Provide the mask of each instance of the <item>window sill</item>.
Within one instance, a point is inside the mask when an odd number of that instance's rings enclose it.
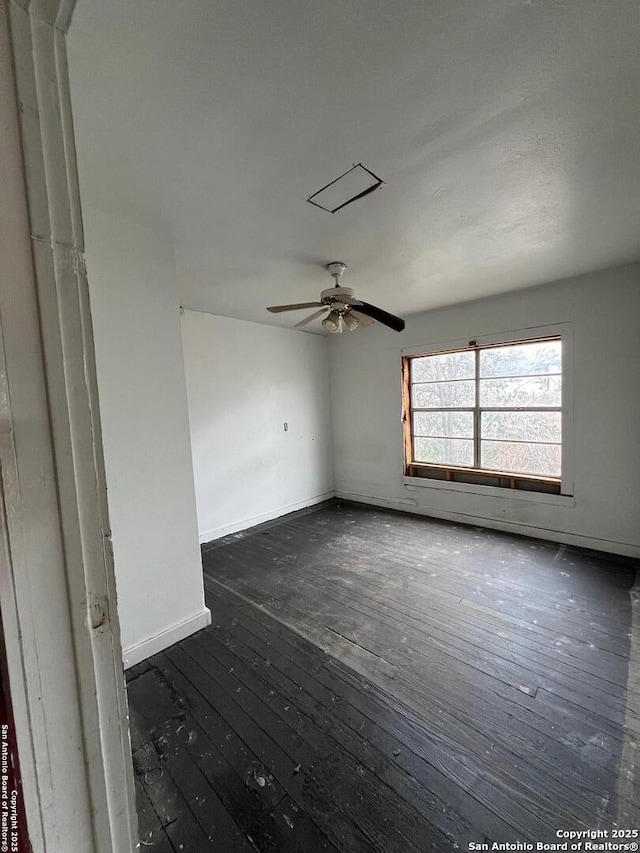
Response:
[[[413,477],[404,475],[402,479],[405,488],[410,489],[416,487],[437,489],[470,494],[474,494],[511,500],[516,500],[560,506],[573,507],[575,504],[573,495],[552,494],[493,486],[472,484],[433,479],[421,477]]]

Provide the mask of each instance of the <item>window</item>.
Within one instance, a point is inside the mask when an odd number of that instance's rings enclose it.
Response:
[[[406,474],[414,476],[560,493],[562,442],[562,345],[559,337],[493,345],[470,344],[466,349],[404,358],[404,409]]]

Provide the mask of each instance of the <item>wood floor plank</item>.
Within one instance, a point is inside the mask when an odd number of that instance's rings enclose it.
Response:
[[[165,655],[161,654],[152,659],[155,667],[159,669],[188,705],[191,714],[211,742],[215,744],[220,756],[244,784],[260,801],[264,810],[268,812],[276,806],[285,796],[285,790],[269,771],[264,764],[245,744],[205,698],[182,674]]]
[[[332,535],[328,550],[369,554],[373,543],[379,560],[391,559],[396,564],[434,577],[442,574],[442,568],[446,569],[446,577],[454,577],[461,581],[488,584],[509,593],[516,590],[522,594],[527,593],[553,608],[557,602],[576,610],[582,605],[589,613],[615,618],[618,607],[628,603],[625,596],[628,583],[614,592],[611,584],[617,567],[607,560],[606,597],[603,602],[596,593],[602,588],[601,566],[597,560],[572,553],[565,548],[517,537],[512,537],[457,525],[451,532],[446,523],[427,519],[413,522],[411,535],[397,535],[407,524],[406,519],[400,519],[383,516],[384,524],[369,517],[371,513],[361,514],[356,524],[340,528],[340,511],[332,515]],[[257,545],[266,544],[273,550],[281,544],[282,557],[288,557],[294,540],[294,530],[301,527],[301,521],[294,519],[285,527],[279,526],[270,531],[267,539],[259,537],[246,538],[244,544]],[[312,521],[306,520],[304,532],[307,553],[312,553],[317,541],[308,528]],[[545,566],[544,551],[553,553],[552,559]],[[570,554],[573,559],[558,559],[558,553]],[[619,598],[614,602],[610,601],[616,591]],[[327,538],[321,527],[317,535]],[[425,534],[435,529],[435,537]]]
[[[420,853],[424,850],[468,849],[471,841],[554,841],[556,827],[611,828],[620,815],[640,817],[636,781],[628,779],[631,735],[640,725],[635,716],[637,679],[630,671],[631,643],[640,639],[629,601],[637,564],[633,561],[472,527],[335,501],[202,546],[206,600],[213,613],[213,625],[127,672],[141,830],[160,852],[224,849],[224,853],[322,853]]]
[[[159,756],[151,744],[147,743],[134,753],[134,768],[142,782],[145,791],[175,851],[190,850],[205,853],[216,849],[196,820],[185,798],[161,762]]]
[[[296,801],[287,795],[272,812],[272,816],[281,833],[281,850],[290,850],[294,853],[331,853],[336,849]]]
[[[626,660],[616,656],[610,656],[608,669],[603,672],[602,663],[565,657],[557,642],[550,639],[548,644],[532,641],[529,636],[505,631],[503,627],[497,632],[484,625],[476,618],[469,619],[468,612],[458,606],[434,605],[428,597],[420,609],[415,606],[416,599],[423,601],[427,596],[419,598],[413,593],[385,595],[384,590],[358,580],[358,598],[353,595],[354,581],[346,577],[328,579],[311,572],[304,582],[340,599],[347,598],[351,606],[358,609],[365,607],[391,620],[393,625],[400,627],[404,624],[421,633],[436,633],[452,647],[462,648],[468,643],[491,652],[498,659],[504,659],[516,664],[521,661],[544,672],[557,672],[565,677],[593,685],[616,696],[622,696],[625,688]]]
[[[520,837],[551,838],[554,821],[560,820],[565,808],[559,810],[549,798],[549,784],[541,784],[539,795],[521,780],[535,778],[538,773],[537,768],[526,765],[526,772],[519,771],[517,766],[510,770],[503,759],[498,765],[492,762],[491,769],[482,763],[483,747],[476,744],[481,739],[478,732],[472,732],[459,744],[462,726],[455,720],[449,728],[449,733],[435,729],[421,732],[423,742],[428,744],[428,754],[437,756],[438,763],[457,784],[473,790],[483,803],[498,813],[502,820],[517,829]],[[586,828],[593,815],[593,807],[576,808],[574,803],[575,820]],[[394,716],[406,715],[406,707],[396,702],[392,704]],[[547,814],[547,821],[541,820],[539,816]],[[556,788],[557,793],[561,794],[562,788]]]
[[[261,797],[265,789],[273,787],[275,781],[263,765],[255,759],[248,764],[243,778],[232,769],[200,723],[210,729],[208,723],[211,713],[210,706],[203,709],[204,701],[193,695],[193,689],[168,662],[163,661],[163,670],[190,700],[194,714],[192,723],[181,731],[176,728],[169,741],[175,751],[187,752],[199,769],[209,781],[231,816],[242,829],[248,839],[260,850],[297,851],[303,844],[310,850],[320,850],[335,853],[336,848],[309,818],[298,811],[296,815],[297,830],[294,834],[284,820],[283,801],[291,802],[291,798],[280,788],[280,796],[268,805]],[[225,849],[243,849],[233,844]],[[214,738],[218,735],[215,728],[212,733]]]
[[[384,623],[386,617],[378,616],[378,622],[375,626],[370,619],[349,619],[330,598],[329,594],[320,595],[302,582],[293,589],[275,586],[266,578],[258,585],[244,579],[237,579],[235,583],[256,600],[262,600],[266,594],[270,596],[269,612],[299,630],[310,640],[330,629],[340,638],[395,666],[400,665],[393,652],[393,641]],[[594,684],[585,684],[580,680],[572,681],[562,677],[554,678],[533,669],[527,660],[527,668],[497,659],[478,647],[468,650],[465,655],[457,652],[454,643],[439,642],[439,653],[434,647],[438,643],[433,630],[426,641],[417,636],[411,628],[403,625],[403,631],[395,631],[398,636],[411,635],[402,652],[410,650],[429,657],[443,658],[459,668],[474,668],[479,672],[497,679],[516,689],[522,689],[532,695],[542,683],[549,692],[556,692],[576,705],[592,707],[605,721],[619,725],[624,715],[620,700]],[[336,642],[335,655],[340,657],[341,649]]]
[[[599,726],[594,726],[588,712],[583,712],[582,718],[572,715],[568,721],[567,707],[558,708],[548,702],[542,703],[534,701],[525,694],[500,687],[494,698],[507,706],[510,714],[530,727],[532,742],[538,743],[541,735],[545,738],[555,739],[558,747],[565,747],[576,752],[576,756],[589,768],[589,775],[596,787],[606,785],[606,780],[600,777],[600,767],[613,773],[617,767],[621,741],[603,734]],[[316,676],[339,694],[342,687],[336,686],[329,662],[317,673],[313,660],[308,659],[308,646],[301,645],[303,639],[282,625],[277,624],[260,608],[248,608],[240,603],[241,599],[230,599],[225,588],[222,611],[217,611],[215,596],[211,601],[213,611],[223,615],[230,611],[249,630],[269,644],[273,643],[276,638],[283,642],[292,660],[307,666]],[[564,762],[568,760],[566,753],[556,759]]]
[[[549,544],[497,534],[502,547],[494,556],[487,547],[488,531],[476,532],[471,528],[458,526],[452,535],[447,533],[447,524],[436,523],[441,529],[437,536],[445,542],[425,540],[423,530],[422,537],[414,536],[411,541],[397,534],[396,527],[405,521],[394,519],[393,529],[388,517],[383,525],[378,524],[366,536],[367,526],[360,523],[351,527],[348,536],[340,537],[333,527],[338,515],[332,515],[332,537],[322,548],[328,554],[344,552],[351,553],[354,561],[361,555],[376,554],[376,561],[387,562],[397,571],[407,566],[420,572],[427,567],[434,570],[426,572],[434,584],[446,583],[453,574],[457,584],[473,589],[477,583],[470,583],[472,578],[482,584],[488,582],[509,598],[513,597],[514,587],[524,589],[523,580],[531,572],[541,572],[540,557]],[[286,553],[291,550],[291,545],[300,550],[299,556],[312,553],[317,544],[309,530],[305,529],[304,542],[299,544],[292,532],[298,522],[293,520],[289,525],[275,527],[264,537],[246,538],[242,544],[251,547],[266,543],[277,552],[277,542],[284,543]],[[543,583],[530,587],[532,607],[547,598],[550,579],[557,575],[564,579],[577,571],[572,564],[570,572],[562,571],[562,564],[557,564],[551,572],[546,568]],[[580,594],[574,591],[573,595],[563,595],[561,604],[545,605],[555,610],[560,606],[566,613],[565,618],[581,628],[585,616],[573,614],[580,602],[574,596]],[[600,571],[588,567],[588,559],[581,557],[579,561],[582,572],[601,590],[603,586]],[[618,632],[616,614],[624,599],[620,598],[612,615],[610,608],[607,632]],[[592,609],[602,607],[599,596],[592,595],[587,598]],[[610,577],[606,581],[607,602],[613,593]],[[433,527],[434,520],[420,520],[419,526]],[[608,575],[615,569],[608,562],[607,567]],[[586,582],[583,576],[579,581],[579,589]]]
[[[443,653],[471,666],[516,688],[527,685],[533,688],[527,692],[534,693],[533,685],[545,686],[552,692],[557,692],[575,702],[585,701],[592,708],[599,704],[617,719],[620,708],[619,700],[624,698],[626,689],[599,676],[581,672],[559,660],[554,660],[530,650],[526,653],[510,650],[505,643],[484,641],[476,635],[466,635],[459,627],[452,631],[450,626],[444,627],[438,618],[433,618],[428,625],[401,614],[391,605],[372,601],[360,591],[356,601],[350,591],[338,590],[330,584],[312,581],[302,584],[310,587],[310,598],[317,598],[317,590],[323,590],[322,607],[336,612],[339,604],[363,616],[358,617],[365,626],[375,621],[377,635],[384,645],[386,632],[387,641],[392,642],[388,629],[401,638],[415,651],[427,656],[435,649],[440,649]],[[295,597],[301,600],[300,592]]]
[[[269,660],[264,659],[263,672],[267,671],[271,674],[273,669],[288,670],[298,683],[304,683],[309,697],[301,696],[295,686],[291,686],[287,695],[292,702],[303,703],[304,711],[333,738],[337,738],[359,761],[369,762],[370,769],[389,784],[393,785],[400,795],[426,814],[435,811],[442,811],[444,817],[437,816],[434,821],[447,835],[450,821],[456,825],[459,820],[455,813],[455,802],[463,803],[458,811],[470,825],[481,826],[493,832],[493,837],[509,837],[512,827],[496,819],[494,814],[483,809],[478,802],[448,782],[447,777],[434,767],[422,760],[412,760],[411,756],[399,757],[404,751],[405,743],[371,722],[367,716],[357,711],[352,700],[364,693],[369,710],[373,702],[372,692],[375,686],[369,685],[364,692],[361,684],[355,690],[325,669],[321,662],[312,661],[305,670],[288,666],[286,658],[281,657],[269,643]],[[377,753],[404,770],[408,779],[419,783],[413,788],[407,787],[407,779],[399,779],[387,763],[381,765]],[[329,679],[335,690],[330,690],[317,678]],[[423,739],[419,732],[412,732],[417,743]],[[296,652],[295,657],[304,664],[304,655]],[[374,737],[366,738],[367,729],[374,733]],[[342,723],[351,728],[351,733],[346,733]],[[238,634],[234,632],[234,645]]]
[[[450,589],[435,589],[431,573],[423,573],[413,568],[406,570],[404,564],[394,566],[391,572],[383,563],[363,566],[343,556],[337,563],[325,558],[320,562],[305,564],[304,579],[314,576],[320,578],[324,581],[349,585],[358,589],[364,588],[376,592],[391,601],[413,606],[415,618],[420,618],[420,612],[426,609],[425,618],[429,620],[433,615],[434,606],[451,610],[453,604],[458,602],[466,590],[457,584]],[[627,600],[623,607],[620,603],[616,604],[613,611],[616,630],[626,637],[629,632],[622,617],[629,608],[628,593],[626,593]],[[494,581],[485,579],[484,583],[490,588],[495,597],[500,595],[494,587]],[[278,570],[270,567],[271,576],[286,576],[286,569]],[[467,618],[472,627],[477,628],[475,621],[468,618],[469,614],[462,610],[458,618]],[[454,573],[446,566],[446,574],[450,579]],[[548,637],[558,635],[555,629],[547,633]],[[539,636],[542,643],[542,632],[534,634],[534,639]],[[523,637],[527,635],[527,631],[522,631]],[[536,596],[538,602],[542,596]],[[236,554],[236,566],[243,564],[238,564]]]
[[[331,594],[349,596],[350,606],[360,610],[365,605],[394,619],[398,626],[405,623],[423,632],[443,632],[454,639],[469,642],[494,652],[497,656],[513,660],[519,657],[536,664],[548,672],[558,672],[615,693],[615,687],[625,688],[628,663],[626,658],[600,651],[596,653],[587,643],[566,651],[565,639],[550,631],[544,636],[501,618],[459,606],[460,599],[442,601],[437,594],[407,596],[411,604],[404,601],[398,596],[385,596],[375,587],[370,587],[370,579],[351,577],[348,569],[336,573],[335,577],[318,582],[318,573],[311,567],[298,582],[319,586]],[[205,574],[205,585],[209,579]]]
[[[382,791],[373,776],[367,774],[365,768],[351,760],[345,752],[335,748],[330,751],[323,751],[303,718],[288,704],[288,714],[275,692],[254,690],[237,676],[236,672],[231,672],[202,645],[206,638],[198,637],[183,643],[190,655],[208,672],[215,673],[216,682],[230,695],[240,692],[244,709],[250,709],[253,716],[260,719],[262,725],[285,745],[290,754],[300,757],[304,767],[323,785],[333,789],[335,807],[342,802],[361,831],[377,849],[386,853],[400,853],[404,851],[435,850],[449,850],[451,845],[433,828],[424,825],[420,834],[422,848],[416,846],[418,815],[408,813],[398,798],[393,798],[389,789]],[[394,824],[391,820],[392,807],[406,818]],[[235,667],[240,668],[240,663],[236,658]]]
[[[198,690],[211,706],[217,710],[257,757],[296,801],[305,803],[305,810],[338,849],[344,851],[352,850],[358,853],[368,853],[374,848],[333,798],[331,788],[307,773],[298,762],[300,738],[279,736],[285,727],[276,727],[275,735],[277,740],[265,731],[262,717],[257,722],[244,708],[245,695],[237,697],[241,702],[227,694],[219,683],[190,656],[182,648],[172,647],[165,655]],[[294,752],[293,760],[288,752]]]
[[[361,736],[341,725],[332,714],[330,706],[322,705],[269,661],[252,653],[236,634],[228,643],[221,643],[217,632],[199,638],[199,642],[224,666],[230,666],[246,686],[265,699],[289,725],[293,725],[313,748],[321,752],[333,753],[340,758],[341,767],[348,766],[363,777],[363,782],[371,791],[381,790],[381,799],[399,816],[406,815],[407,832],[412,824],[421,824],[420,816],[430,812],[434,814],[432,822],[449,840],[472,840],[478,836],[478,830],[471,827],[443,801],[437,806],[434,792],[427,796],[421,788],[373,745],[363,741]],[[427,824],[418,829],[418,844],[426,843],[432,828]],[[367,780],[363,768],[371,772],[375,778]]]
[[[628,652],[628,632],[617,619],[588,618],[566,603],[556,604],[552,607],[539,603],[534,595],[526,598],[511,592],[499,593],[490,586],[475,583],[468,577],[451,577],[447,570],[448,566],[444,562],[436,567],[438,571],[422,572],[423,578],[431,588],[492,607],[497,612],[519,617],[526,622],[556,631],[559,616],[562,620],[565,633],[577,640],[591,643],[615,653],[624,654]],[[353,562],[367,560],[374,563],[373,573],[390,575],[405,572],[408,563],[411,572],[420,573],[420,566],[427,561],[400,556],[399,550],[383,551],[376,542],[375,547],[364,541],[354,551]],[[349,559],[344,544],[340,547],[335,541],[331,541],[322,548],[323,558],[328,562],[340,563]],[[307,556],[302,550],[298,557],[310,562],[318,558],[312,542],[307,539],[303,543],[289,542],[285,546],[307,550]],[[264,542],[256,544],[247,538],[236,549],[240,554],[267,547]],[[269,539],[269,550],[278,555],[279,548],[273,547]],[[205,572],[208,564],[205,559]]]
[[[536,764],[558,782],[560,793],[568,789],[584,799],[583,815],[587,817],[593,814],[593,809],[601,808],[602,800],[601,793],[603,785],[614,786],[616,778],[614,774],[595,764],[587,778],[584,773],[585,765],[580,755],[572,753],[568,747],[549,738],[544,739],[535,731],[515,727],[510,717],[494,710],[499,718],[491,720],[495,727],[490,735],[493,747],[501,743],[513,761],[524,760],[529,767]],[[241,635],[239,628],[228,624],[227,632],[219,631],[216,637],[221,638],[239,655],[245,640],[251,645],[250,635]],[[274,666],[287,668],[271,645],[262,649],[262,655],[270,660],[266,673],[272,673]],[[304,680],[306,689],[311,689],[310,681],[301,670],[296,670],[295,676],[298,683]],[[546,788],[553,788],[553,782],[549,779],[546,783]],[[533,748],[532,740],[537,737],[539,744]],[[493,708],[485,702],[487,715]],[[429,701],[433,704],[437,697],[429,696]],[[453,701],[447,697],[445,702],[450,705]],[[330,699],[325,695],[322,699],[325,703]],[[576,805],[576,813],[580,813],[580,807]],[[476,695],[477,710],[480,706]],[[509,731],[507,738],[502,734]],[[277,664],[272,660],[274,656],[277,660]]]
[[[461,598],[465,591],[461,589],[450,592],[420,583],[415,589],[405,581],[395,580],[393,571],[383,575],[374,570],[363,572],[354,571],[346,560],[335,566],[331,580],[346,583],[359,591],[373,586],[379,590],[381,586],[388,594],[388,588],[400,585],[423,621],[430,625],[434,612],[441,611],[452,622],[461,621],[471,626],[474,631],[482,631],[494,636],[497,641],[505,637],[516,644],[524,642],[530,647],[538,642],[541,652],[563,657],[567,662],[594,674],[605,673],[607,679],[624,686],[628,664],[628,650],[625,645],[623,654],[598,647],[599,636],[591,636],[586,640],[569,637],[563,627],[563,632],[539,625],[537,621],[528,621]],[[280,580],[285,587],[289,586],[284,568],[276,571],[268,564],[263,563],[252,554],[243,559],[235,554],[230,566],[216,564],[211,573],[212,578],[233,584],[238,576],[248,579],[254,576],[253,571],[266,572]],[[316,565],[306,564],[303,578],[317,575]],[[387,594],[386,599],[401,604],[396,596]],[[205,560],[205,580],[209,574]],[[225,564],[230,557],[225,554]],[[384,581],[376,580],[384,576]]]
[[[350,572],[353,582],[342,603],[363,616],[360,624],[352,614],[351,628],[358,628],[360,633],[348,633],[335,615],[342,611],[325,601],[323,608],[334,618],[320,621],[380,655],[386,645],[386,658],[399,663],[388,650],[389,643],[370,629],[378,644],[367,644],[367,628],[372,619],[392,621],[398,616],[396,627],[410,626],[418,635],[425,634],[441,644],[440,653],[472,661],[464,653],[464,642],[472,643],[474,636],[464,629],[476,620],[485,636],[475,642],[493,653],[507,635],[515,644],[494,657],[498,660],[511,652],[510,664],[518,664],[518,656],[526,662],[527,671],[539,677],[551,691],[558,689],[561,700],[551,714],[549,703],[539,703],[531,717],[563,719],[567,729],[566,745],[598,760],[604,754],[599,745],[604,743],[615,764],[615,742],[624,738],[621,728],[625,705],[628,643],[628,585],[633,573],[627,561],[609,566],[610,561],[557,546],[540,545],[499,534],[491,536],[500,561],[512,554],[514,542],[523,567],[527,586],[534,591],[536,578],[531,579],[529,569],[534,566],[538,577],[546,582],[551,576],[558,587],[553,598],[549,593],[549,585],[539,584],[540,600],[554,616],[555,624],[540,625],[537,618],[528,614],[523,619],[511,614],[470,612],[456,596],[465,591],[465,581],[458,587],[431,587],[434,594],[445,598],[441,617],[424,591],[420,596],[415,588],[402,590],[402,581],[395,581],[395,595],[382,600],[380,577],[391,565],[365,554],[365,558],[353,561],[358,566],[345,568],[346,561],[335,567],[336,576],[324,579],[317,565],[317,549],[322,542],[323,561],[330,559],[331,541],[327,546],[326,527],[330,523],[334,541],[344,548],[335,512],[329,518],[316,513],[303,520],[292,519],[291,524],[272,527],[267,536],[243,537],[244,557],[237,548],[227,549],[224,556],[232,561],[221,573],[227,583],[238,588],[237,580],[263,576],[248,596],[267,604],[276,616],[282,598],[289,603],[297,599],[308,620],[309,600],[304,598],[306,585],[317,587],[316,599],[326,598],[327,586]],[[585,608],[578,619],[580,638],[566,636],[566,618],[562,612],[562,634],[558,630],[556,599],[573,595],[576,606]],[[396,612],[383,616],[383,608],[410,607],[411,595],[427,612],[400,618]],[[596,613],[608,623],[613,615],[616,626],[580,623],[586,613]],[[501,570],[504,578],[512,580],[520,569],[518,562]],[[370,538],[378,554],[385,552],[375,529]],[[452,616],[453,626],[445,624],[457,599],[458,615]],[[448,536],[469,533],[466,527],[447,531]],[[263,579],[269,574],[276,586],[264,586]],[[482,539],[484,531],[474,531],[473,538]],[[283,618],[292,625],[290,612]],[[207,575],[216,577],[217,566]],[[617,654],[606,648],[616,645]],[[375,514],[388,521],[386,513]],[[584,737],[573,733],[584,729]],[[411,521],[421,526],[423,519]],[[477,580],[483,573],[476,568]],[[461,572],[453,571],[455,581]],[[487,569],[486,560],[480,569]]]
[[[173,848],[164,830],[139,777],[135,777],[135,787],[139,834],[141,845],[150,853],[173,853]]]
[[[211,777],[203,771],[204,757],[200,755],[200,762],[195,761],[188,747],[189,741],[196,737],[196,728],[189,718],[184,721],[174,720],[168,722],[158,734],[157,739],[164,768],[180,792],[209,842],[217,849],[238,851],[238,853],[252,853],[254,848],[233,818],[218,795],[212,783]],[[230,773],[228,777],[235,777],[235,773]]]
[[[582,618],[579,623],[582,631],[582,640],[575,641],[585,643],[588,656],[593,658],[593,649],[597,644],[602,642],[602,636],[590,625],[585,628],[585,620]],[[558,615],[554,610],[554,617],[555,623],[549,628],[541,628],[539,620],[534,617],[528,620],[520,620],[524,629],[532,631],[534,635],[537,633],[546,634],[546,636],[553,636],[557,641],[558,635],[557,627]],[[620,617],[624,617],[625,613],[619,613],[619,607],[616,611],[616,618],[614,626],[608,626],[608,634],[611,635],[614,630],[620,632],[622,638],[618,646],[618,650],[622,649],[623,656],[628,654],[628,628],[624,627],[625,619]],[[373,560],[374,565],[371,569],[367,563],[360,576],[366,583],[374,573],[381,576],[376,570],[378,568],[377,561]],[[352,571],[352,575],[358,578],[358,573],[351,570],[346,566],[346,562],[344,559],[341,565],[336,567],[336,571],[340,572],[344,569],[345,573]],[[457,595],[458,600],[466,594],[469,590],[462,586],[454,587],[454,591]],[[441,589],[434,590],[434,586],[440,581],[436,579],[430,578],[431,584],[430,592],[433,591],[441,593],[445,591]],[[220,572],[224,573],[224,566],[216,566],[212,577],[220,576]],[[252,547],[259,547],[254,545],[248,539],[243,544],[243,548]],[[394,565],[392,571],[388,571],[386,575],[391,576],[399,569],[399,565]],[[428,599],[427,595],[421,595],[416,594],[415,598],[419,601],[421,599]],[[307,562],[305,566],[305,573],[314,569]],[[566,634],[567,629],[566,620],[563,615],[563,630]],[[277,571],[269,573],[273,576],[277,576]],[[269,564],[265,564],[260,567],[263,569]],[[495,592],[491,597],[496,598]],[[281,576],[285,574],[283,569]],[[206,564],[205,565],[205,571],[207,571]],[[518,601],[518,606],[522,603]],[[327,551],[326,547],[323,552]],[[627,605],[628,610],[628,600]]]

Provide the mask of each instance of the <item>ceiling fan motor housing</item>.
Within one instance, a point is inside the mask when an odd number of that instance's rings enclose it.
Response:
[[[351,303],[354,298],[354,292],[353,288],[345,287],[332,287],[321,292],[320,297],[320,301],[327,305],[335,302],[340,303],[345,307]]]

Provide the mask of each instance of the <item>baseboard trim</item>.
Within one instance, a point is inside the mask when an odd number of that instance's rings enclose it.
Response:
[[[289,513],[322,503],[335,497],[335,491],[330,491],[302,501],[279,507],[259,515],[241,520],[232,524],[210,530],[200,534],[199,539],[201,545],[212,541],[247,529]]]
[[[396,510],[402,512],[456,522],[472,526],[484,527],[544,540],[633,558],[640,558],[640,546],[633,544],[601,539],[546,529],[520,523],[504,521],[461,513],[424,508],[410,501],[393,500],[343,491],[336,491],[336,498],[348,501]]]
[[[211,611],[205,607],[202,611],[172,626],[157,634],[127,648],[123,652],[124,669],[128,669],[180,641],[211,624]]]

